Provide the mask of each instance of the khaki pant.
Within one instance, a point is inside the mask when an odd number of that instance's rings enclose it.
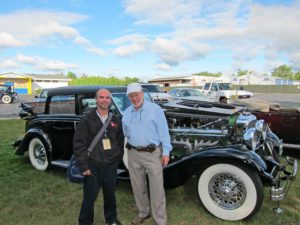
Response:
[[[152,213],[152,215],[157,225],[167,225],[166,204],[165,193],[163,185],[163,171],[161,159],[161,151],[158,147],[153,153],[143,152],[132,149],[128,151],[128,164],[131,182],[132,187],[137,208],[139,212],[139,217],[144,217]],[[146,175],[148,173],[151,204],[151,212],[150,207],[148,193]]]

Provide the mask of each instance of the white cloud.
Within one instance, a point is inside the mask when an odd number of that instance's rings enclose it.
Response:
[[[31,65],[35,65],[39,62],[37,61],[40,61],[40,57],[34,56],[27,56],[22,54],[18,54],[15,58],[15,60],[19,62],[19,63]]]
[[[25,43],[21,42],[23,41],[18,40],[12,35],[6,32],[1,32],[0,35],[0,50],[1,48],[14,47],[19,47],[24,45]]]
[[[89,40],[83,37],[79,36],[75,38],[74,41],[77,44],[83,46],[86,51],[97,55],[101,57],[106,55],[106,53],[103,49],[95,47]]]
[[[47,43],[48,46],[52,41],[59,43],[59,38],[70,40],[74,40],[75,43],[84,47],[85,51],[101,56],[105,54],[103,50],[95,46],[87,39],[81,36],[79,31],[73,26],[86,20],[88,16],[76,13],[60,12],[41,10],[22,10],[11,13],[0,15],[0,30],[5,31],[0,33],[0,48],[28,46],[33,46]],[[19,40],[27,40],[25,42]]]
[[[80,34],[72,25],[76,24],[83,21],[87,19],[87,16],[80,14],[75,13],[59,12],[40,10],[22,10],[14,12],[0,15],[0,29],[14,36],[19,39],[25,39],[30,40],[32,45],[37,40],[41,40],[46,37],[57,35],[64,38],[74,38]]]
[[[67,63],[55,60],[42,59],[42,57],[39,62],[36,66],[36,68],[40,70],[57,71],[61,71],[70,69],[74,69],[77,68],[77,65],[72,63]]]
[[[114,54],[115,54],[120,57],[129,57],[135,55],[135,54],[143,52],[145,49],[145,47],[141,45],[137,44],[132,44],[130,45],[124,45],[119,47],[114,50]]]
[[[168,71],[172,70],[172,67],[169,65],[165,63],[160,63],[158,64],[157,64],[153,67],[157,70],[162,71]]]
[[[92,47],[88,47],[90,48],[85,48],[86,51],[97,55],[101,57],[106,55],[106,52],[100,48]]]
[[[19,68],[21,64],[29,66],[31,66],[36,69],[40,70],[55,71],[62,71],[70,69],[74,69],[77,68],[77,65],[73,63],[66,63],[61,61],[43,58],[38,56],[29,56],[21,54],[19,54],[14,58],[5,60],[6,61],[0,62],[0,67],[5,68]]]
[[[291,54],[290,53],[289,57],[291,65],[294,69],[299,71],[300,69],[300,52],[295,53]]]
[[[126,0],[124,2],[125,12],[136,19],[136,24],[166,26],[170,33],[158,33],[152,40],[148,39],[152,44],[153,48],[150,52],[155,53],[162,63],[175,66],[188,60],[198,60],[213,52],[226,52],[232,55],[232,67],[236,68],[250,65],[249,63],[259,57],[264,59],[265,64],[268,69],[272,65],[277,65],[282,62],[282,57],[287,56],[293,66],[299,65],[298,56],[297,52],[300,52],[300,11],[300,1],[296,0],[290,4],[273,4],[264,5],[248,0],[235,0],[231,1],[207,0],[202,1],[196,0]],[[120,37],[119,41],[127,38]],[[277,54],[270,54],[272,52]]]
[[[21,67],[19,66],[18,63],[13,60],[9,59],[3,61],[1,62],[0,60],[0,68],[7,69],[13,69]]]
[[[137,18],[136,24],[160,24],[158,25],[165,24],[172,24],[176,23],[178,19],[194,16],[199,10],[201,5],[201,1],[197,0],[163,0],[165,1],[157,0],[127,0],[123,1],[125,8],[125,12]]]
[[[150,40],[144,36],[139,34],[131,34],[133,35],[128,35],[120,37],[115,39],[109,40],[107,42],[108,44],[119,45],[119,46],[114,49],[113,53],[120,57],[129,57],[145,51],[150,47]]]

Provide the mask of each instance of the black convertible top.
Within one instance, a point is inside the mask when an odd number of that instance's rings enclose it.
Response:
[[[49,89],[48,94],[48,96],[61,95],[81,94],[95,94],[97,90],[101,89],[102,88],[108,89],[111,93],[126,93],[126,91],[127,87],[125,86],[66,86],[64,87],[60,87]]]

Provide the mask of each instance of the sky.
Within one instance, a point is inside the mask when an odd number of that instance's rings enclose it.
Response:
[[[230,0],[226,1],[216,0],[8,0],[0,0],[0,73],[9,72],[16,72],[26,74],[52,74],[73,72],[78,76],[84,75],[95,76],[137,77],[143,80],[162,77],[188,75],[205,71],[212,73],[220,72],[224,74],[235,73],[239,70],[250,70],[259,73],[270,73],[274,68],[284,64],[291,66],[295,71],[300,71],[300,0]]]

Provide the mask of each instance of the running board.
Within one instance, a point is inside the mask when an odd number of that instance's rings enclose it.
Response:
[[[66,168],[69,166],[69,160],[55,160],[51,162],[51,164],[57,166],[61,167]]]

